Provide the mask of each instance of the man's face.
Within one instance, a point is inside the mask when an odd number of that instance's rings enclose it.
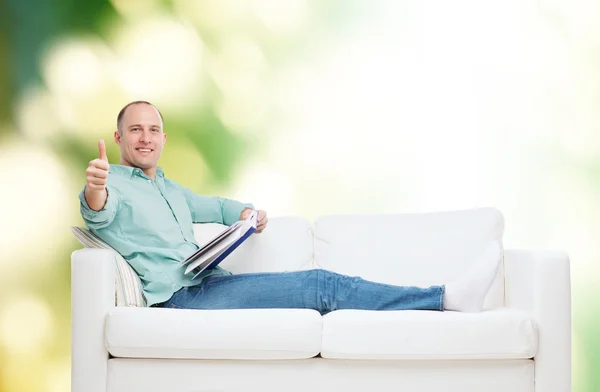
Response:
[[[116,143],[120,146],[121,164],[127,166],[137,167],[143,170],[156,168],[163,148],[166,141],[166,135],[163,131],[163,124],[160,116],[157,110],[152,106],[145,104],[136,104],[127,108],[122,119],[120,130],[116,131],[114,135]]]

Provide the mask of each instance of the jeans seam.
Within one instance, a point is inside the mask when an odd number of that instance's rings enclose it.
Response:
[[[319,313],[323,314],[323,293],[324,287],[321,287],[322,283],[322,270],[318,269],[316,271],[316,283],[315,298],[315,302],[317,309],[316,309]]]
[[[440,295],[440,309],[438,310],[443,311],[444,309],[444,303],[445,295],[444,297],[445,291],[445,285],[443,285],[441,286]]]
[[[253,280],[263,279],[267,277],[271,277],[274,275],[283,274],[280,272],[261,272],[257,273],[249,273],[226,275],[225,276],[213,275],[217,278],[222,278],[226,278],[227,282],[237,281],[237,280],[246,278],[250,275]],[[217,284],[222,283],[217,279],[212,280],[204,281],[197,285],[187,287],[190,288],[195,287],[200,288],[201,285],[208,286],[212,284]],[[210,276],[204,279],[213,277]]]

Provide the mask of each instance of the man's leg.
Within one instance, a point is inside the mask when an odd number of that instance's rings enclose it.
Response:
[[[386,310],[443,310],[444,286],[436,286],[428,288],[404,287],[371,282],[357,277],[351,277],[324,270],[316,269],[312,270],[283,273],[261,273],[226,276],[212,276],[205,279],[200,285],[184,288],[175,293],[171,299],[164,304],[165,307],[205,309],[290,308],[303,308],[317,310],[322,314],[341,309]]]

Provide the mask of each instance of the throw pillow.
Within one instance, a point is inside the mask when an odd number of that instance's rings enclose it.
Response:
[[[116,306],[146,307],[146,301],[143,294],[141,281],[136,273],[123,257],[109,245],[89,230],[81,227],[72,226],[71,231],[84,247],[89,248],[97,248],[113,250],[116,269],[116,280],[115,284],[116,290]]]

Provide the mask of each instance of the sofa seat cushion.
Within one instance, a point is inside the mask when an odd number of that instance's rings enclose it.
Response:
[[[317,311],[304,309],[259,309],[237,310],[198,310],[155,308],[122,308],[118,307],[111,310],[106,317],[105,331],[106,347],[113,357],[140,358],[222,359],[301,359],[316,356],[321,350],[322,317]]]
[[[331,312],[323,317],[323,329],[322,357],[327,358],[354,359],[433,359],[439,360],[454,359],[521,359],[534,357],[537,351],[537,330],[536,325],[529,314],[518,310],[498,309],[475,313],[442,312],[428,311],[376,311],[344,310]]]

